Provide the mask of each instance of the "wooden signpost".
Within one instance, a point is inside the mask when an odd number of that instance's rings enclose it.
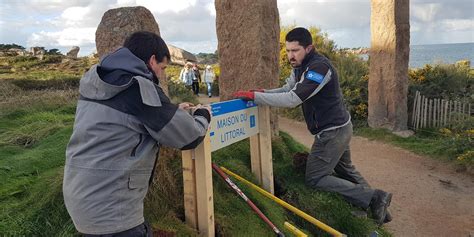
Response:
[[[264,189],[274,194],[271,141],[270,110],[268,106],[257,106],[251,101],[247,102],[240,100],[232,100],[223,102],[212,104],[212,118],[210,128],[203,142],[195,149],[182,152],[183,179],[184,185],[184,203],[186,223],[192,227],[198,230],[201,236],[214,236],[214,213],[211,156],[211,152],[250,137],[251,169]]]

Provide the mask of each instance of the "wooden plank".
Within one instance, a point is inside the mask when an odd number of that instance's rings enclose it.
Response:
[[[440,106],[440,127],[443,126],[444,126],[444,106],[445,100],[443,99],[441,99]]]
[[[468,118],[470,118],[471,114],[471,105],[469,102],[468,107]]]
[[[439,127],[440,127],[440,99],[436,99],[437,103],[436,104],[436,126]]]
[[[194,150],[183,150],[182,153],[183,185],[184,189],[184,199],[185,219],[186,223],[191,227],[197,230],[198,228],[197,209],[196,194],[195,170],[193,157],[194,155]]]
[[[273,194],[274,192],[273,167],[272,159],[272,155],[271,138],[272,134],[270,122],[270,106],[258,106],[259,108],[258,114],[259,126],[259,135],[260,159],[262,179],[262,185],[264,189]]]
[[[424,99],[424,111],[423,116],[424,116],[423,120],[423,124],[422,128],[425,128],[427,125],[427,116],[428,104],[428,100],[425,96]]]
[[[444,121],[444,125],[445,127],[448,123],[448,116],[449,102],[451,101],[447,100],[445,102]]]
[[[423,127],[424,115],[424,96],[421,96],[421,103],[420,118],[420,127],[418,128],[422,128]]]
[[[433,111],[432,104],[433,106],[433,101],[434,100],[430,99],[428,101],[428,127],[432,127],[433,119]]]
[[[433,127],[437,127],[437,105],[438,107],[437,103],[437,99],[434,99],[433,114]]]
[[[215,236],[214,217],[213,188],[212,181],[211,148],[209,130],[206,136],[203,141],[195,150],[196,159],[194,160],[195,164],[196,178],[196,189],[197,193],[196,197],[197,203],[197,210],[198,226],[199,232],[201,236]]]
[[[413,102],[412,113],[412,118],[411,123],[413,128],[414,127],[415,129],[416,121],[415,123],[416,113],[416,107],[417,103],[418,91],[417,92],[416,90],[415,95]]]
[[[417,113],[416,117],[417,115],[416,122],[416,128],[417,130],[420,126],[421,122],[420,123],[421,119],[421,108],[422,108],[421,104],[422,100],[421,95],[418,91],[418,96],[417,109]]]
[[[465,107],[466,103],[462,103],[462,120],[464,121],[466,118]]]
[[[251,169],[257,180],[258,184],[262,185],[262,173],[261,169],[260,148],[260,143],[259,134],[255,135],[250,137],[250,147],[251,165]]]

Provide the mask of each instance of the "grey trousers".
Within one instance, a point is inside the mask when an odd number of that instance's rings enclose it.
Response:
[[[336,192],[342,195],[347,201],[356,206],[367,209],[369,205],[374,192],[367,182],[352,164],[349,145],[352,135],[352,122],[347,125],[334,130],[326,131],[316,136],[307,161],[305,178],[307,186],[320,190]]]

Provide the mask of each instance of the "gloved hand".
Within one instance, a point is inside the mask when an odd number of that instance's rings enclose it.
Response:
[[[251,89],[250,92],[262,92],[263,94],[264,90],[265,89]]]
[[[234,93],[233,96],[235,98],[241,99],[246,101],[253,100],[255,99],[255,95],[254,92],[248,91],[238,91]]]

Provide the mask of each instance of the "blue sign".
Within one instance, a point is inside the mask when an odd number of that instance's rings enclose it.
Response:
[[[258,133],[258,110],[256,105],[251,101],[246,102],[240,99],[239,99],[211,104],[212,114],[213,115],[210,126],[211,151],[214,151],[254,135]]]

